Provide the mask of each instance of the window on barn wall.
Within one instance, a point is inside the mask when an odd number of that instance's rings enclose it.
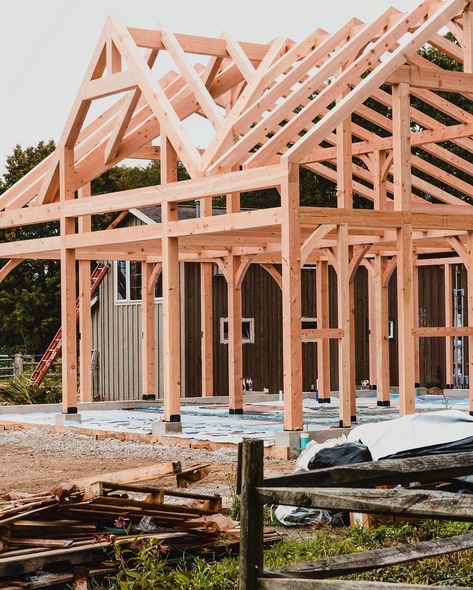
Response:
[[[255,339],[254,334],[254,318],[242,318],[242,343],[254,343]],[[229,331],[228,324],[228,318],[223,318],[223,316],[220,320],[220,344],[227,344]]]
[[[137,303],[142,301],[142,268],[140,262],[130,261],[116,261],[114,265],[115,285],[115,299],[116,303]],[[162,299],[162,278],[160,274],[156,282],[155,289],[155,299]]]

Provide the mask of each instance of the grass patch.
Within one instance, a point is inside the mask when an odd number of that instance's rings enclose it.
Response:
[[[293,539],[287,538],[265,550],[265,569],[280,568],[290,564],[331,556],[358,552],[405,543],[411,543],[473,532],[473,525],[467,523],[423,521],[415,525],[381,526],[367,530],[359,528],[324,528],[311,532],[310,536]],[[177,566],[167,567],[163,553],[163,548],[159,543],[151,542],[132,553],[117,553],[114,558],[119,565],[119,572],[100,587],[112,590],[238,590],[238,557],[228,556],[216,561],[207,561],[201,558],[189,560],[183,559]],[[419,584],[456,585],[473,585],[473,572],[471,567],[473,551],[465,551],[459,553],[378,570],[352,576],[351,579]]]

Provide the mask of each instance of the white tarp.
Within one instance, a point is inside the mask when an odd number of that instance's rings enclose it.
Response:
[[[368,447],[374,460],[380,459],[399,452],[457,441],[473,436],[473,417],[464,412],[457,410],[445,410],[432,412],[418,413],[396,419],[373,423],[367,423],[354,428],[347,436],[348,442],[361,442]]]

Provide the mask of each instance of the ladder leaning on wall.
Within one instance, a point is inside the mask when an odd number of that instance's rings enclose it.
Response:
[[[35,386],[39,386],[43,380],[53,364],[61,353],[62,343],[62,328],[59,328],[51,342],[33,372],[30,379],[31,383]],[[93,297],[110,268],[110,264],[103,262],[98,262],[91,274],[91,297]],[[76,315],[78,321],[80,310],[79,297],[76,302]]]

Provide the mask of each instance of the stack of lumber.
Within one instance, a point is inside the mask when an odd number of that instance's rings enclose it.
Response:
[[[204,473],[208,465],[195,466],[183,471],[180,464],[170,463],[100,475],[100,481],[95,477],[62,484],[50,492],[32,495],[8,494],[0,498],[0,589],[54,587],[63,585],[74,578],[77,568],[85,568],[90,575],[107,573],[111,568],[102,566],[115,545],[136,546],[153,539],[163,545],[163,557],[171,562],[184,554],[195,555],[203,552],[215,554],[239,542],[239,529],[236,522],[221,514],[222,504],[220,496],[198,494],[180,489],[168,489],[163,486],[135,483],[167,476],[179,476],[177,481],[186,482],[186,472],[194,482],[199,472]]]

